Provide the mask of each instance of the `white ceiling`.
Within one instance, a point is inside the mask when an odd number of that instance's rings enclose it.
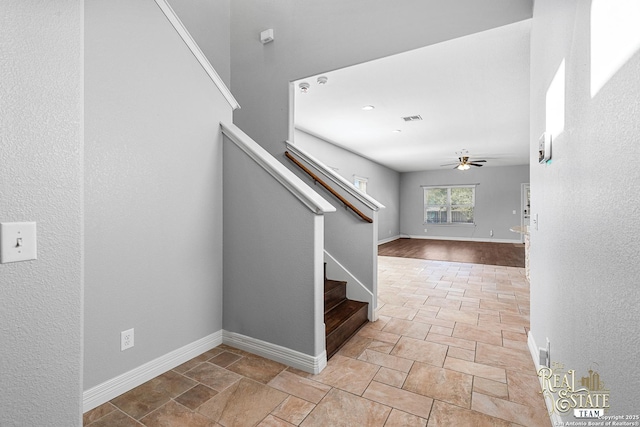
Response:
[[[400,172],[443,169],[440,165],[455,161],[460,150],[467,149],[472,159],[489,159],[484,167],[529,164],[529,40],[531,19],[351,67],[322,74],[329,78],[326,85],[318,85],[317,75],[295,82],[296,89],[301,81],[311,85],[307,94],[296,90],[295,100],[295,119],[296,127]],[[423,121],[405,122],[401,117],[420,115]],[[361,110],[364,105],[374,105],[375,109],[368,111]]]

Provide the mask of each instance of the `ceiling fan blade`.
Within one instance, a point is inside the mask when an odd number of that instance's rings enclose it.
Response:
[[[485,162],[488,160],[471,160],[471,162]]]
[[[471,162],[469,162],[466,164],[478,167],[482,167],[484,165],[480,164],[478,164]]]
[[[452,168],[454,169],[458,169],[459,165],[457,165]]]
[[[439,165],[442,167],[456,165],[461,164],[458,162],[454,162],[456,163],[451,163]]]

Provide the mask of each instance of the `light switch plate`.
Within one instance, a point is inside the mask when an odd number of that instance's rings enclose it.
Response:
[[[9,263],[13,262],[33,260],[37,259],[36,222],[15,222],[13,223],[0,223],[0,263]]]

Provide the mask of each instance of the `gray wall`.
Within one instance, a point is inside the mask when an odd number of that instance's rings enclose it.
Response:
[[[322,253],[316,253],[317,249],[315,228],[316,215],[228,139],[224,142],[224,329],[314,356],[324,350],[323,337],[317,337],[315,325],[323,322],[322,313],[315,307],[321,307],[322,290],[316,287],[314,273],[321,273]]]
[[[296,129],[294,143],[330,167],[335,168],[337,173],[352,183],[355,175],[368,178],[367,193],[376,200],[386,207],[378,212],[378,239],[382,240],[397,237],[400,233],[400,220],[399,211],[400,203],[399,194],[400,174],[388,168],[317,137]]]
[[[325,222],[325,250],[364,285],[367,289],[373,293],[374,283],[377,276],[377,261],[376,257],[377,247],[377,240],[375,236],[375,230],[373,225],[364,221],[353,212],[347,209],[327,191],[323,189],[319,193],[327,200],[332,202],[337,208],[336,212],[327,215]],[[371,218],[373,218],[373,211],[368,210],[363,206],[358,206],[358,209]]]
[[[298,159],[308,168],[327,184],[336,192],[366,216],[372,219],[374,223],[366,222],[352,210],[347,208],[335,195],[318,183],[299,167],[294,166],[293,172],[316,191],[323,198],[336,207],[336,211],[325,215],[324,249],[350,273],[360,281],[367,289],[373,293],[377,275],[377,232],[375,211],[356,198],[325,175],[323,170],[318,169],[303,160]],[[329,279],[339,279],[329,274]],[[327,272],[331,273],[328,265]]]
[[[169,3],[209,61],[227,86],[230,86],[230,0],[169,0]]]
[[[508,167],[489,167],[475,168],[465,171],[449,169],[438,171],[430,171],[403,173],[400,180],[400,227],[402,235],[417,236],[427,236],[431,238],[443,237],[464,240],[507,240],[520,241],[520,235],[509,231],[509,227],[521,225],[521,183],[529,183],[529,166],[510,166]],[[476,225],[440,225],[424,224],[424,193],[422,185],[464,185],[467,184],[479,184],[476,189],[476,201],[474,213]],[[490,237],[490,230],[493,230],[493,237]],[[515,216],[512,210],[516,210]]]
[[[86,6],[85,47],[86,51],[85,74],[85,233],[85,390],[222,329],[222,138],[218,122],[232,120],[230,107],[174,30],[153,0],[131,2],[126,0],[110,1],[90,1]],[[135,348],[120,352],[120,331],[135,327]]]
[[[635,236],[639,222],[640,202],[636,196],[640,175],[640,168],[624,166],[640,155],[638,141],[640,134],[640,54],[636,51],[593,98],[590,93],[591,59],[590,40],[613,32],[594,34],[590,24],[590,1],[562,1],[538,0],[535,7],[532,32],[531,91],[531,172],[532,214],[539,217],[539,229],[531,233],[531,330],[537,346],[544,346],[547,336],[551,343],[551,360],[563,363],[567,369],[575,369],[577,377],[586,375],[588,369],[595,369],[611,391],[611,415],[634,414],[638,412],[638,390],[640,386],[640,331],[640,294],[638,287],[640,243]],[[537,139],[545,129],[545,99],[547,89],[563,58],[566,62],[564,131],[553,143],[551,164],[537,165]]]
[[[0,98],[0,222],[37,221],[38,260],[0,265],[0,426],[81,426],[82,328],[82,150],[82,49],[83,1],[63,0],[52,2],[31,2],[4,0],[0,6]]]
[[[321,2],[242,0],[231,3],[231,55],[232,91],[243,109],[234,112],[234,123],[274,155],[282,160],[283,143],[288,137],[289,115],[289,82],[304,77],[364,62],[502,25],[531,18],[532,0],[509,0],[438,2],[435,14],[433,2],[418,0],[408,0],[399,5],[393,2],[374,0],[329,0]],[[259,33],[268,28],[274,28],[275,41],[266,45],[260,44]],[[501,13],[486,13],[490,9]]]

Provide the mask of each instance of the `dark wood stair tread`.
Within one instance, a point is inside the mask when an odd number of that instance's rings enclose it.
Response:
[[[326,346],[327,358],[331,358],[368,320],[368,303],[350,300],[345,300],[325,314],[326,342]]]
[[[324,315],[326,342],[326,350],[328,359],[332,356],[368,321],[368,303],[350,300],[346,298],[346,288],[347,282],[327,279],[325,274],[324,293]]]
[[[339,304],[325,314],[325,323],[326,335],[328,336],[342,324],[355,314],[360,311],[363,307],[367,307],[368,303],[350,300],[344,300]]]

